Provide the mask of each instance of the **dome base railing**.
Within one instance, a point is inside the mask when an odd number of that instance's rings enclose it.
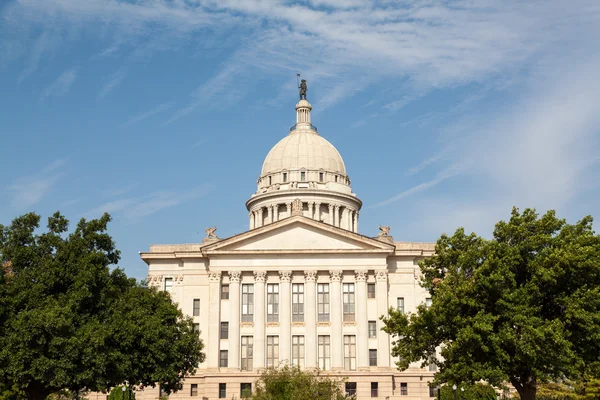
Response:
[[[316,131],[314,132],[318,132],[317,127],[313,125],[312,124],[308,124],[309,125],[310,125],[310,129]],[[297,126],[296,125],[292,125],[294,126],[290,127],[290,132],[291,132],[297,129]],[[307,125],[306,123],[302,125]]]

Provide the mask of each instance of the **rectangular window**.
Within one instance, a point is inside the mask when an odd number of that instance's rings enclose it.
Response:
[[[345,391],[347,396],[355,396],[356,394],[356,382],[346,382],[345,385]]]
[[[193,329],[196,334],[200,334],[200,324],[198,323],[194,323],[193,325]]]
[[[304,322],[304,284],[292,284],[292,322]]]
[[[221,299],[224,300],[228,300],[229,298],[229,285],[222,285],[221,288]]]
[[[286,183],[287,181],[287,173],[283,172],[285,173],[282,173],[283,182]]]
[[[228,350],[220,350],[220,360],[219,364],[221,368],[227,368],[228,366]]]
[[[344,322],[355,322],[355,289],[353,283],[343,283],[343,310]]]
[[[278,352],[279,352],[279,336],[267,336],[267,367],[278,367],[279,356]]]
[[[219,398],[225,398],[227,397],[226,388],[226,383],[219,383]]]
[[[193,302],[193,316],[199,316],[200,314],[200,299],[194,299]]]
[[[407,383],[402,383],[400,384],[401,390],[401,395],[408,395]]]
[[[344,366],[345,370],[356,370],[356,337],[353,335],[344,335]]]
[[[254,302],[254,284],[242,284],[242,322],[253,322]]]
[[[429,360],[428,370],[431,372],[436,372],[437,370],[437,366],[435,363],[435,359],[434,357],[430,357]]]
[[[223,339],[228,339],[229,326],[228,322],[221,322],[220,327],[220,338]]]
[[[171,293],[172,292],[173,282],[173,278],[167,277],[168,278],[164,278],[164,291]]]
[[[371,382],[371,397],[378,397],[378,382]]]
[[[329,284],[318,283],[317,287],[318,297],[318,322],[329,322],[330,318]]]
[[[304,367],[304,356],[305,358],[304,336],[292,336],[292,364],[301,368],[302,370]]]
[[[272,183],[272,178],[270,175],[268,178],[269,185],[273,184]]]
[[[335,180],[336,184],[338,181],[338,177],[339,176],[335,175]]]
[[[369,338],[376,338],[377,336],[377,334],[376,321],[369,321],[368,324]]]
[[[330,336],[320,335],[318,337],[318,365],[321,370],[330,370]]]
[[[279,284],[267,284],[267,322],[279,322]]]
[[[253,336],[241,336],[241,370],[250,371],[253,369]]]
[[[306,174],[305,172],[301,172],[300,175],[300,179],[303,183],[304,182],[306,178]]]
[[[377,349],[369,349],[369,366],[377,366]]]
[[[404,298],[402,297],[398,297],[397,300],[397,308],[400,312],[404,314]]]
[[[320,172],[319,175],[319,181],[322,182],[324,181],[324,173]]]
[[[252,397],[252,383],[241,383],[240,386],[240,397],[243,398],[248,398]]]
[[[196,384],[191,384],[190,387],[190,396],[194,397],[198,396],[198,385]]]
[[[367,290],[368,298],[373,299],[377,296],[375,296],[376,285],[373,283],[369,283],[367,286]]]
[[[426,298],[426,302],[425,300],[426,307],[430,307],[432,304],[432,299],[430,298]]]
[[[433,387],[429,387],[429,397],[434,398],[436,397],[435,390],[435,388]]]

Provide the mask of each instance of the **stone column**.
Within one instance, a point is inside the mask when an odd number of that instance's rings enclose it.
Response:
[[[305,291],[304,295],[305,305],[304,311],[305,321],[305,368],[317,368],[317,354],[318,348],[317,344],[316,321],[317,308],[316,305],[316,285],[317,271],[305,271]]]
[[[376,278],[376,291],[377,311],[377,315],[387,315],[389,307],[388,302],[388,294],[387,271],[383,270],[375,270]],[[377,324],[378,361],[378,367],[390,368],[390,338],[388,334],[380,330],[381,326],[381,323],[378,319]]]
[[[353,231],[353,222],[354,210],[352,209],[348,209],[347,228],[349,231]]]
[[[273,218],[272,207],[273,206],[269,205],[267,207],[267,214],[268,212],[267,219],[267,224],[269,224],[273,222]]]
[[[273,215],[274,221],[272,222],[277,222],[279,219],[279,206],[280,205],[276,204],[274,205],[273,206]]]
[[[230,370],[239,371],[240,367],[240,287],[240,283],[241,271],[231,271],[227,274],[229,275],[229,304],[230,308],[229,327],[229,335],[228,366]]]
[[[331,331],[331,360],[332,370],[343,370],[344,365],[343,360],[343,346],[342,323],[342,309],[341,286],[342,271],[338,270],[332,270],[330,273],[331,280],[330,285],[330,309]]]
[[[356,294],[355,298],[356,306],[356,315],[357,335],[356,342],[360,344],[357,348],[357,366],[359,370],[369,370],[369,354],[368,339],[368,324],[367,301],[367,282],[368,270],[355,270],[356,282]]]
[[[254,352],[253,361],[254,369],[260,369],[265,367],[265,289],[266,271],[255,271],[254,274],[255,279],[254,290],[254,346],[253,348]]]
[[[333,213],[334,206],[331,204],[328,205],[329,211],[329,217],[330,225],[334,225],[334,211]]]
[[[250,223],[250,230],[254,229],[255,227],[255,222],[254,213],[252,212],[249,213]]]
[[[291,271],[279,271],[280,278],[279,293],[280,305],[279,312],[280,326],[279,349],[279,353],[280,361],[291,366],[291,282]]]
[[[358,233],[358,218],[359,214],[357,209],[354,214],[354,232]]]
[[[215,350],[208,353],[207,362],[207,368],[210,370],[218,370],[219,366],[220,340],[219,334],[220,320],[220,292],[221,272],[217,271],[209,272],[209,294],[210,298],[209,305],[209,321],[217,321],[217,323],[208,324],[208,347]]]
[[[321,221],[321,217],[320,213],[321,203],[318,203],[318,201],[315,205],[315,220],[319,221],[319,222]]]
[[[288,202],[287,204],[286,202],[287,210],[288,217],[291,217],[292,215],[292,202]]]
[[[257,227],[262,227],[263,225],[263,208],[261,207],[258,211],[258,223]]]
[[[339,227],[339,210],[340,206],[339,205],[335,205],[334,208],[334,226]]]
[[[310,219],[314,219],[313,214],[313,202],[308,202],[308,216]]]

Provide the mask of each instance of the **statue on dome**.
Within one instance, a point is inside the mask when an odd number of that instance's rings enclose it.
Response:
[[[383,226],[379,225],[379,228],[380,232],[378,235],[378,237],[388,237],[391,229],[389,226]]]
[[[300,100],[305,99],[303,100],[307,100],[306,95],[307,97],[307,87],[306,80],[304,79],[302,79],[299,87],[300,91]]]
[[[218,239],[218,238],[215,232],[216,232],[217,228],[215,227],[209,227],[205,229],[206,237],[208,239]]]

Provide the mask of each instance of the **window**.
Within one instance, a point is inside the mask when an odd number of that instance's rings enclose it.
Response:
[[[369,338],[376,338],[377,336],[376,321],[369,321],[368,324]]]
[[[398,299],[397,297],[397,309],[404,314],[404,299],[403,297],[399,297]]]
[[[242,322],[253,322],[254,300],[254,284],[242,284]]]
[[[194,397],[198,396],[198,385],[196,384],[191,384],[190,387],[190,396]]]
[[[220,327],[220,338],[223,339],[228,339],[228,336],[229,326],[228,322],[221,322]]]
[[[270,175],[268,178],[269,185],[273,184],[272,183],[272,178]]]
[[[279,322],[279,284],[267,284],[267,322]]]
[[[241,336],[241,370],[249,371],[253,369],[253,336]]]
[[[378,382],[371,382],[371,397],[378,397]]]
[[[173,278],[172,278],[169,277],[164,279],[164,291],[171,293],[172,292],[173,282]]]
[[[375,294],[376,287],[374,283],[369,283],[367,286],[367,290],[368,298],[373,299],[376,297]]]
[[[252,383],[241,383],[240,386],[240,397],[244,398],[248,398],[252,396]]]
[[[219,398],[225,398],[227,397],[226,390],[226,383],[219,383]]]
[[[277,367],[278,365],[279,357],[278,353],[279,349],[279,343],[278,336],[267,336],[267,367]]]
[[[287,181],[287,173],[285,172],[283,173],[282,174],[282,179],[285,184]]]
[[[219,366],[222,368],[227,368],[228,366],[228,350],[220,350],[220,357]]]
[[[428,368],[429,372],[436,372],[437,370],[437,366],[435,363],[435,359],[434,357],[430,357],[428,361],[429,361],[429,363]]]
[[[320,369],[325,370],[330,370],[330,336],[319,335],[318,338],[318,365]]]
[[[347,396],[355,396],[356,394],[356,382],[346,382],[345,385],[345,391]]]
[[[325,173],[321,172],[319,174],[319,181],[322,182],[324,181],[324,174]]]
[[[200,324],[198,323],[194,323],[193,325],[193,329],[196,334],[199,334],[200,332]]]
[[[292,364],[301,368],[304,368],[304,355],[305,351],[304,344],[304,336],[292,336]]]
[[[338,177],[339,176],[335,175],[335,180],[336,184],[338,181]]]
[[[229,285],[222,285],[221,288],[221,298],[222,300],[226,300],[229,299]]]
[[[292,284],[292,322],[304,322],[304,284]]]
[[[408,395],[407,384],[408,383],[402,383],[400,384],[401,390],[401,395]]]
[[[435,388],[430,386],[429,389],[429,397],[435,398],[436,397],[435,392]]]
[[[343,283],[343,313],[344,317],[343,322],[355,322],[355,302],[354,283]]]
[[[300,179],[303,183],[304,182],[306,178],[306,174],[303,170],[300,174]]]
[[[318,297],[318,322],[329,322],[330,318],[329,290],[329,284],[321,284],[321,283],[317,285]]]
[[[430,298],[426,298],[426,302],[425,300],[426,307],[430,307],[432,304],[432,299]]]
[[[193,316],[199,316],[200,314],[200,299],[194,299],[193,302]]]
[[[377,366],[377,349],[369,349],[369,366]]]
[[[344,335],[344,366],[345,370],[356,370],[356,337],[353,335]]]

